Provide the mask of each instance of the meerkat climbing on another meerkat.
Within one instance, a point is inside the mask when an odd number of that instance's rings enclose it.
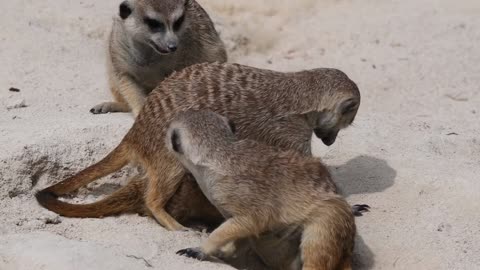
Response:
[[[173,72],[194,64],[206,62],[227,62],[227,56],[225,47],[214,27],[213,23],[203,8],[194,0],[127,0],[120,3],[118,14],[114,17],[112,27],[108,39],[108,55],[107,66],[109,85],[115,101],[102,103],[94,107],[90,111],[95,114],[114,112],[132,112],[135,117],[143,105],[146,97],[162,80]]]
[[[294,151],[284,151],[250,140],[238,140],[235,136],[228,119],[210,111],[189,111],[179,114],[171,123],[166,136],[166,146],[194,177],[203,193],[227,220],[214,230],[200,248],[189,248],[178,251],[178,254],[203,260],[209,256],[222,257],[221,248],[234,241],[249,237],[257,237],[264,232],[293,226],[301,228],[300,258],[304,270],[323,270],[350,269],[356,229],[354,217],[348,203],[336,193],[336,187],[326,167],[316,158],[303,156]]]
[[[171,213],[189,213],[180,211],[186,202],[174,199],[179,186],[185,183],[192,185],[192,181],[182,181],[188,178],[188,173],[166,148],[164,141],[169,123],[178,113],[191,109],[201,109],[210,110],[226,116],[236,124],[238,137],[251,139],[283,149],[295,150],[305,155],[311,155],[311,131],[327,145],[333,144],[339,131],[352,123],[360,106],[360,93],[355,83],[339,70],[324,68],[285,73],[234,64],[205,63],[191,66],[173,74],[159,85],[150,95],[132,127],[117,147],[108,154],[105,158],[67,179],[38,192],[36,196],[39,203],[46,208],[62,215],[76,217],[82,217],[86,215],[84,208],[95,209],[87,215],[100,217],[118,213],[123,208],[132,209],[131,203],[144,203],[150,214],[162,225],[170,230],[186,229],[176,220],[180,218]],[[122,203],[127,191],[136,189],[135,185],[128,184],[115,194],[91,205],[75,205],[59,201],[58,196],[71,192],[99,178],[118,170],[130,163],[140,165],[146,173],[143,189],[144,200],[129,200]],[[109,211],[108,203],[116,205],[115,211]],[[186,191],[199,190],[196,185]],[[178,198],[190,198],[187,194]],[[205,207],[204,203],[193,207]],[[218,215],[217,211],[211,215]]]

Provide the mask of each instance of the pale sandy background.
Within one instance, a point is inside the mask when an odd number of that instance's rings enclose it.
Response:
[[[202,0],[201,2],[214,18],[231,54],[231,61],[278,70],[296,70],[317,67],[335,67],[343,70],[361,87],[362,104],[354,126],[342,133],[334,146],[327,148],[315,141],[315,151],[325,159],[351,203],[369,203],[373,211],[357,220],[359,234],[355,258],[356,269],[480,269],[480,47],[480,0],[400,0],[396,1],[378,0],[286,0],[244,1]],[[174,255],[176,250],[198,244],[202,238],[192,233],[168,232],[148,218],[131,215],[101,219],[74,219],[62,218],[40,208],[32,197],[33,191],[51,184],[99,159],[115,146],[131,125],[132,119],[128,114],[92,115],[88,112],[92,105],[110,98],[105,78],[103,34],[117,8],[118,1],[70,0],[9,0],[1,3],[0,27],[0,269],[229,269],[227,266],[199,262]],[[124,172],[82,190],[77,201],[93,201],[116,189],[126,176]],[[9,92],[10,86],[21,89],[20,93]],[[26,108],[14,108],[24,103]]]

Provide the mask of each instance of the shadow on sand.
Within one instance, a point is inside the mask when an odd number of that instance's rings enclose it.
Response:
[[[341,166],[332,166],[329,168],[339,189],[340,193],[347,197],[354,194],[364,194],[381,192],[393,186],[397,173],[388,163],[384,160],[369,156],[357,156]],[[374,254],[360,235],[356,235],[355,248],[353,259],[353,269],[371,269],[374,265]],[[368,218],[368,213],[361,217],[358,218]],[[357,203],[369,203],[361,201]]]
[[[354,252],[352,260],[352,263],[353,269],[363,270],[372,269],[373,266],[375,261],[373,252],[371,250],[360,235],[357,235],[355,239],[355,245]]]
[[[345,164],[338,166],[333,166],[329,168],[333,176],[334,180],[337,184],[342,194],[347,197],[354,194],[361,194],[381,192],[392,186],[393,186],[397,173],[392,167],[390,167],[386,161],[370,156],[359,156],[352,159]]]

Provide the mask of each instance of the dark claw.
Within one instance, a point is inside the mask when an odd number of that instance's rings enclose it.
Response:
[[[352,211],[355,217],[356,216],[363,216],[363,214],[361,213],[368,212],[369,212],[370,206],[366,204],[357,204],[352,206]]]
[[[186,248],[188,249],[183,249],[176,252],[176,254],[203,261],[204,260],[206,259],[206,255],[201,251],[197,248]]]
[[[93,108],[89,110],[91,111],[90,112],[93,114],[95,114],[95,109]]]

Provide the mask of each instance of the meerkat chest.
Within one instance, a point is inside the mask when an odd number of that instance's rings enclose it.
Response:
[[[205,196],[219,211],[224,217],[229,217],[232,215],[221,207],[221,197],[222,191],[218,187],[218,180],[221,176],[207,169],[202,169],[204,170],[199,170],[191,171],[199,186]]]
[[[215,180],[214,182],[215,175],[214,175],[207,170],[201,170],[193,174],[200,188],[209,201],[210,201],[214,204],[215,199],[214,196],[214,190],[215,184],[214,186]]]
[[[146,90],[147,94],[156,87],[161,82],[172,73],[179,70],[183,67],[178,61],[178,57],[166,56],[144,56],[140,62],[131,63],[128,67],[128,71],[142,87]]]
[[[155,88],[161,82],[174,71],[169,65],[168,61],[159,61],[140,66],[133,66],[130,72],[138,83],[140,84],[149,92]]]

